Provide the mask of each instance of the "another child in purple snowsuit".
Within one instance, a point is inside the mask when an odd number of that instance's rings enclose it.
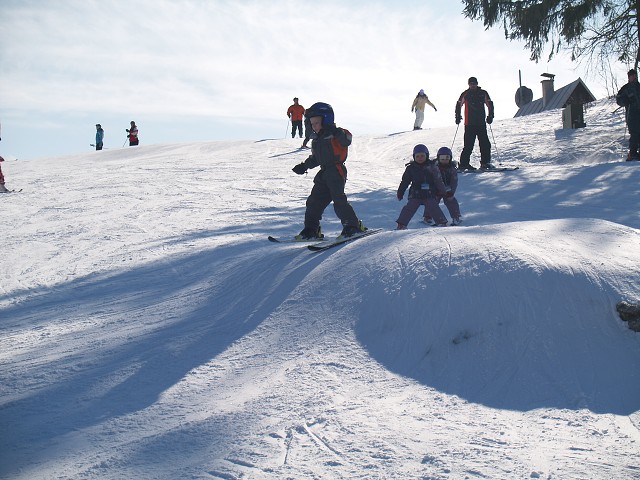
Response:
[[[452,161],[452,151],[447,147],[441,147],[437,153],[437,166],[440,172],[440,175],[445,186],[446,193],[442,198],[447,209],[452,218],[451,225],[458,225],[462,222],[459,204],[455,196],[458,184],[458,177],[457,170]]]
[[[413,160],[407,165],[397,192],[397,200],[402,200],[405,192],[410,184],[408,202],[402,210],[397,220],[397,230],[405,229],[420,205],[424,205],[426,214],[433,218],[436,226],[447,226],[447,219],[438,205],[439,201],[438,196],[442,197],[446,195],[445,187],[437,167],[429,162],[429,152],[426,146],[418,143],[413,150]]]

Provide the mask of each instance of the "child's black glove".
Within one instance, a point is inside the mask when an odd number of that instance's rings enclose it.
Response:
[[[457,124],[461,124],[460,123],[462,119],[463,118],[459,115],[456,115],[455,119],[455,123]]]
[[[296,174],[301,175],[306,173],[308,169],[305,164],[304,162],[301,163],[293,167],[292,169]]]
[[[490,115],[486,118],[487,125],[488,124],[492,124],[493,120],[494,117]]]

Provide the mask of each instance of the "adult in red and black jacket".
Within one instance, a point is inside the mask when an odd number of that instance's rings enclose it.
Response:
[[[340,218],[343,228],[341,235],[347,237],[351,236],[363,228],[353,208],[348,201],[344,190],[347,178],[347,170],[344,164],[347,158],[348,148],[352,140],[352,134],[347,130],[335,126],[333,110],[329,104],[318,102],[311,107],[304,113],[310,120],[312,128],[315,134],[312,138],[311,155],[303,162],[294,167],[293,171],[298,174],[304,174],[307,170],[320,166],[320,170],[314,178],[314,185],[306,203],[304,228],[297,237],[301,239],[317,238],[321,236],[320,221],[324,211],[329,204],[333,201],[335,214]]]
[[[491,144],[488,137],[486,123],[491,124],[494,117],[494,106],[487,91],[480,88],[476,77],[469,77],[468,82],[469,88],[461,94],[456,104],[455,111],[455,120],[458,125],[462,119],[462,108],[464,107],[465,128],[464,139],[464,146],[460,158],[459,170],[476,170],[470,164],[470,158],[477,136],[481,154],[481,168],[492,168],[491,161]],[[485,105],[488,109],[488,116],[485,112]]]

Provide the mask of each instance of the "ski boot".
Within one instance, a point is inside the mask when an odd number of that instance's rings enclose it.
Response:
[[[319,226],[317,227],[306,227],[297,235],[295,237],[296,240],[323,240],[324,236],[321,231],[321,227]]]
[[[363,232],[367,230],[367,228],[366,228],[361,220],[359,220],[357,226],[347,226],[349,225],[344,226],[342,231],[338,238],[347,238],[352,236],[355,234]]]

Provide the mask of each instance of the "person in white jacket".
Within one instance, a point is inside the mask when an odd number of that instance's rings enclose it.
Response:
[[[424,119],[424,115],[425,105],[428,104],[437,112],[437,108],[429,100],[423,89],[421,89],[415,98],[412,105],[411,111],[414,112],[416,116],[414,124],[414,130],[420,130],[422,126]]]

